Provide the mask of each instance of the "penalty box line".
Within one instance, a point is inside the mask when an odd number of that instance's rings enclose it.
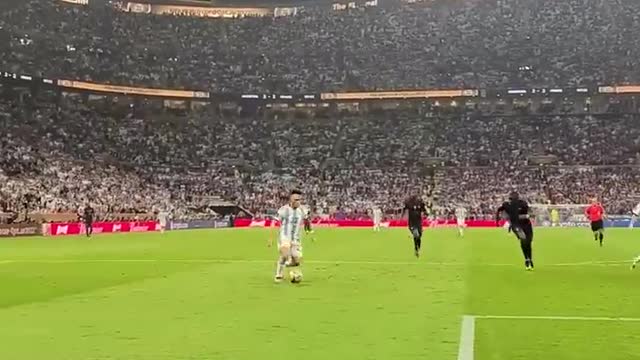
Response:
[[[225,264],[227,263],[252,264],[262,264],[266,263],[271,264],[275,260],[261,259],[20,259],[18,260],[0,260],[0,264],[25,263],[58,264],[89,263],[198,263]],[[332,265],[386,265],[390,266],[399,265],[440,266],[462,267],[468,266],[509,267],[520,267],[520,264],[508,263],[485,263],[471,264],[463,262],[431,262],[427,260],[423,262],[417,261],[378,261],[356,260],[305,260],[305,264]],[[560,267],[583,266],[620,266],[629,264],[631,260],[614,260],[610,261],[594,261],[567,263],[543,264],[540,267]]]
[[[477,319],[530,320],[565,321],[583,321],[606,322],[636,322],[640,323],[640,318],[628,317],[606,317],[562,316],[544,316],[522,315],[464,315],[462,319],[460,337],[459,343],[458,360],[474,360],[475,354],[475,324]]]

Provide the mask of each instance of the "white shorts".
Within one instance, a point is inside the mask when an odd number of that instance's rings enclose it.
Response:
[[[166,227],[167,223],[167,221],[166,220],[162,221],[163,220],[159,221],[159,225],[162,227]]]
[[[290,255],[294,258],[301,258],[303,257],[302,246],[300,243],[293,243],[291,248],[291,252]]]
[[[279,242],[279,248],[281,248],[288,245],[289,250],[289,254],[288,255],[293,257],[296,258],[302,258],[303,255],[302,250],[302,246],[300,242],[298,241],[292,242],[287,239],[280,239]]]
[[[461,227],[464,227],[466,224],[465,220],[463,219],[457,219],[457,225]]]

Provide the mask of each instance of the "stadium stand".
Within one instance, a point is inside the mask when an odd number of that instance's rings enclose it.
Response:
[[[640,48],[636,34],[640,4],[632,0],[594,1],[564,1],[544,0],[443,2],[433,1],[411,4],[391,2],[355,11],[336,11],[323,7],[306,7],[295,16],[215,19],[122,12],[102,1],[90,1],[88,6],[71,5],[60,1],[32,1],[0,15],[2,30],[10,36],[10,50],[1,57],[0,66],[6,71],[59,78],[220,92],[292,92],[371,89],[498,87],[515,86],[570,86],[574,85],[639,83],[638,62]]]
[[[27,217],[40,221],[67,221],[89,200],[102,218],[148,218],[161,207],[183,217],[202,213],[212,198],[234,201],[257,215],[274,211],[289,188],[300,187],[320,215],[348,218],[366,217],[365,209],[376,202],[392,217],[408,192],[422,192],[438,216],[448,216],[458,203],[468,204],[474,217],[492,216],[495,205],[515,187],[536,203],[585,203],[590,196],[600,196],[612,212],[627,213],[635,203],[630,194],[639,194],[640,132],[636,113],[554,114],[483,112],[434,113],[421,111],[419,105],[384,111],[341,111],[336,107],[307,116],[278,116],[264,109],[249,111],[236,104],[231,112],[207,105],[178,112],[138,101],[123,107],[103,100],[97,103],[56,90],[54,97],[3,91],[0,101],[0,211],[0,221],[19,221]],[[0,15],[0,30],[8,46],[0,46],[0,70],[44,78],[203,91],[215,94],[297,92],[423,88],[494,88],[518,86],[585,86],[639,83],[637,51],[638,1],[521,1],[515,7],[492,1],[469,1],[462,3],[393,3],[350,12],[308,7],[295,16],[212,19],[124,12],[105,3],[82,6],[53,1],[27,1]]]
[[[637,193],[640,173],[635,165],[638,138],[632,130],[623,131],[632,118],[609,119],[607,128],[621,133],[614,146],[609,145],[598,130],[598,117],[570,115],[561,118],[517,117],[508,119],[510,131],[500,117],[483,117],[473,126],[464,126],[467,117],[427,118],[412,117],[403,112],[322,119],[282,119],[259,121],[252,117],[226,117],[205,111],[180,116],[158,113],[139,118],[131,114],[116,118],[77,104],[60,108],[15,106],[1,115],[3,128],[10,130],[1,142],[3,181],[1,187],[4,201],[19,207],[26,196],[34,209],[50,212],[74,211],[87,200],[96,201],[99,211],[109,213],[147,213],[170,202],[176,211],[185,212],[200,205],[199,200],[209,196],[218,196],[235,201],[260,214],[277,206],[287,189],[300,186],[325,214],[341,211],[353,216],[373,202],[391,210],[399,206],[408,191],[425,190],[443,207],[459,203],[472,204],[476,215],[486,215],[511,188],[519,188],[535,202],[584,203],[589,195],[601,195],[617,209],[630,209],[628,194]],[[555,163],[542,166],[529,163],[527,155],[537,148],[558,159]],[[413,164],[411,159],[417,151],[421,158],[445,159],[443,166]],[[536,131],[525,125],[535,120],[539,126]],[[599,189],[600,194],[589,194],[590,189]],[[510,173],[507,185],[502,179]]]

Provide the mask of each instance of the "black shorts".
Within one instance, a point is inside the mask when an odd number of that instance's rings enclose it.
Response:
[[[513,224],[512,223],[511,228],[513,232],[519,240],[524,241],[529,241],[529,242],[533,241],[533,228],[531,222],[526,222],[528,223],[517,224]]]
[[[93,221],[85,221],[84,223],[85,227],[90,228],[93,226]]]
[[[423,232],[422,224],[409,224],[409,230],[411,233],[413,237],[421,237]]]
[[[591,222],[591,228],[593,232],[599,231],[604,229],[604,225],[603,220],[597,220],[599,221],[595,221]]]

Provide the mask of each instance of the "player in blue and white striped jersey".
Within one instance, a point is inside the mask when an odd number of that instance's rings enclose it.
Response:
[[[280,228],[278,232],[278,245],[279,257],[277,263],[275,278],[275,282],[281,282],[284,278],[284,268],[287,266],[300,266],[302,259],[302,249],[301,234],[303,230],[303,222],[306,214],[301,206],[302,197],[301,192],[297,190],[293,190],[290,195],[289,203],[280,208],[276,217],[280,223]],[[272,241],[270,238],[270,246]]]
[[[467,211],[465,207],[461,205],[459,205],[455,210],[455,215],[457,223],[458,231],[459,236],[462,237],[464,236],[464,229],[466,226]]]

